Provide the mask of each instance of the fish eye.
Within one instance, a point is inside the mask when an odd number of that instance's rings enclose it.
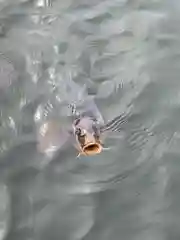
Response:
[[[81,129],[80,128],[76,128],[75,133],[77,135],[81,135]]]
[[[75,134],[82,137],[85,136],[85,133],[82,129],[78,128],[77,128],[75,132]]]

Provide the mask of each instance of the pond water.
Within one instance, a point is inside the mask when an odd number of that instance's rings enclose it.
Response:
[[[176,0],[50,0],[0,0],[0,182],[0,239],[16,240],[60,240],[102,240],[127,240],[164,240],[180,238],[179,189],[180,177],[180,152],[179,148],[180,140],[180,83],[179,78],[180,70],[180,2]],[[110,120],[122,113],[131,112],[134,116],[126,139],[122,135],[107,138],[105,144],[109,149],[94,157],[77,157],[77,151],[70,145],[59,150],[51,160],[36,149],[37,125],[37,117],[40,122],[55,117],[66,123],[68,112],[66,103],[86,98],[88,94],[94,96],[96,104],[105,120]],[[148,129],[148,133],[139,130],[138,125]],[[85,86],[86,93],[82,92]]]

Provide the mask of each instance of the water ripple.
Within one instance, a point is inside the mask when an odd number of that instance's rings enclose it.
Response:
[[[7,231],[6,239],[87,239],[119,239],[119,235],[124,239],[152,239],[176,238],[180,235],[177,223],[179,219],[178,213],[179,153],[179,77],[179,5],[177,1],[129,0],[91,0],[66,1],[50,0],[26,0],[6,1],[0,0],[0,7],[0,158],[1,184],[5,185],[10,198],[10,223],[7,228],[5,213],[0,207],[0,216],[3,236]],[[132,117],[124,132],[110,136],[105,140],[106,149],[100,156],[76,158],[77,152],[69,145],[62,149],[51,159],[39,153],[36,147],[38,127],[47,120],[55,119],[62,122],[65,126],[69,124],[69,113],[68,103],[86,101],[88,94],[95,97],[96,104],[107,122],[122,113],[130,113]],[[7,201],[2,196],[2,204]]]

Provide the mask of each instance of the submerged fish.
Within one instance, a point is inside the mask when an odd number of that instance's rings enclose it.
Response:
[[[40,124],[38,128],[38,147],[39,151],[46,154],[51,156],[65,144],[67,143],[72,146],[72,145],[78,150],[79,154],[78,156],[83,155],[90,156],[94,155],[99,154],[104,150],[109,148],[105,148],[103,143],[106,137],[108,137],[111,132],[120,132],[125,131],[127,136],[126,139],[132,143],[132,139],[135,135],[134,143],[137,144],[137,137],[142,136],[147,131],[139,127],[135,128],[129,124],[133,118],[137,114],[127,113],[121,114],[106,123],[105,122],[95,102],[93,97],[88,95],[85,84],[82,88],[77,84],[73,81],[71,75],[65,76],[61,79],[65,79],[67,80],[62,82],[58,91],[63,103],[67,103],[70,110],[70,114],[67,114],[66,109],[61,110],[62,114],[66,117],[70,116],[70,124],[66,127],[57,121],[50,120]],[[48,108],[47,108],[49,113],[53,108],[51,103]],[[65,93],[63,92],[68,93],[67,98]],[[58,112],[58,110],[54,112]],[[59,110],[59,103],[58,108]],[[142,137],[141,142],[142,144]]]
[[[90,156],[95,155],[101,153],[104,148],[103,143],[106,133],[110,132],[121,132],[122,128],[128,121],[129,115],[120,115],[116,117],[107,123],[105,123],[103,118],[94,101],[92,98],[88,98],[81,107],[80,111],[78,111],[78,107],[74,104],[70,104],[71,114],[71,124],[68,128],[64,128],[57,122],[53,121],[49,121],[41,125],[38,136],[38,147],[39,151],[48,154],[50,154],[59,149],[67,142],[75,147],[79,152],[78,156],[83,155]]]

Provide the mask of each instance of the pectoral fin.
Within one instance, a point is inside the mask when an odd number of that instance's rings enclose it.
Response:
[[[123,126],[127,124],[128,123],[129,115],[123,114],[122,114],[118,116],[113,119],[101,127],[100,130],[101,132],[110,131],[120,132],[122,130]]]
[[[60,124],[54,121],[50,121],[41,125],[37,134],[38,144],[38,150],[42,153],[46,154],[47,155],[51,155],[56,151],[60,149],[69,139],[70,138],[70,134],[67,131],[60,127]]]
[[[135,120],[137,120],[138,114],[131,115],[129,114],[121,114],[113,119],[103,126],[101,128],[101,133],[112,132],[123,132],[124,136],[123,138],[124,138],[125,145],[132,150],[138,149],[145,145],[149,139],[149,137],[153,136],[153,134],[149,129],[145,127],[141,124],[137,124]]]

